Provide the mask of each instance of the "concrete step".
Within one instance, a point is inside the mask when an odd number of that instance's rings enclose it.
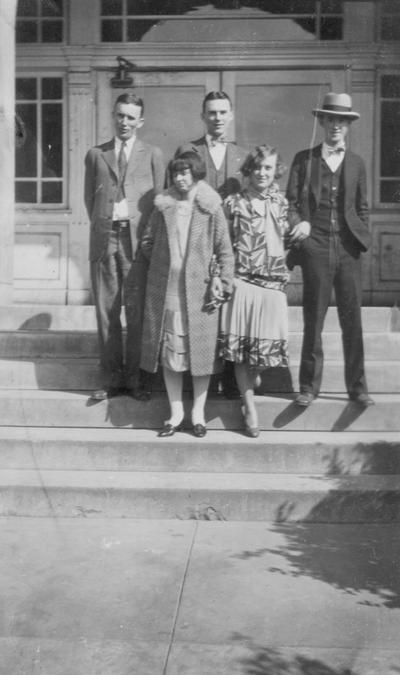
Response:
[[[272,475],[252,473],[225,473],[69,471],[2,470],[0,477],[0,516],[105,517],[219,520],[243,520],[283,522],[294,521],[328,523],[375,523],[400,522],[400,476],[342,476]]]
[[[0,359],[0,389],[26,389],[31,390],[40,389],[74,391],[95,389],[101,385],[100,373],[97,359],[83,357],[81,358],[66,358]],[[400,361],[382,360],[366,361],[366,373],[369,388],[371,392],[382,393],[400,393]],[[279,392],[291,392],[297,387],[298,377],[299,359],[292,358],[290,369],[271,369],[263,373],[264,391]],[[322,386],[322,391],[326,393],[336,393],[345,392],[343,365],[342,360],[332,360],[326,359],[324,363],[324,370]],[[155,389],[164,390],[161,374],[155,381]]]
[[[83,306],[73,305],[47,305],[16,304],[0,307],[0,330],[49,330],[56,331],[61,330],[96,331],[96,323],[94,307],[90,305]],[[363,319],[363,325],[365,333],[372,332],[382,332],[399,329],[398,309],[387,307],[363,307],[362,311]],[[302,325],[302,307],[289,307],[289,322],[291,330],[300,330]],[[325,331],[337,331],[339,327],[336,308],[330,306],[325,322]]]
[[[150,402],[139,402],[125,396],[93,404],[87,393],[77,392],[9,390],[2,389],[0,393],[0,421],[3,426],[101,428],[160,429],[169,414],[167,399],[164,394],[155,394]],[[266,431],[330,431],[379,432],[400,431],[400,394],[375,394],[376,405],[364,409],[349,401],[345,395],[321,395],[307,410],[296,406],[291,395],[269,396],[257,396],[257,403],[261,430]],[[210,430],[227,429],[241,432],[242,424],[239,401],[229,401],[217,396],[209,396],[206,408],[207,425]],[[190,419],[190,401],[185,399],[187,418]]]
[[[264,432],[255,440],[233,431],[210,430],[206,438],[200,441],[188,433],[178,433],[170,438],[158,438],[154,430],[24,427],[0,427],[0,469],[20,469],[41,471],[54,470],[86,471],[181,472],[300,474],[335,476],[340,475],[400,475],[400,432],[331,432],[292,432],[282,431]]]
[[[4,359],[71,358],[98,358],[98,341],[96,331],[45,331],[41,330],[7,331],[2,330],[0,334],[0,358]],[[366,361],[382,360],[400,361],[400,332],[389,332],[379,333],[365,333],[364,338],[365,355]],[[327,331],[323,337],[323,343],[325,358],[329,360],[342,360],[343,356],[341,336],[339,332]],[[302,337],[302,331],[291,331],[289,338],[289,348],[291,359],[298,360],[301,351]]]

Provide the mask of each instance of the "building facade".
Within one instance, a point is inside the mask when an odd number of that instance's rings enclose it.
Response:
[[[400,3],[396,1],[288,0],[20,0],[16,4],[15,29],[15,94],[16,116],[15,153],[15,234],[13,250],[13,302],[84,304],[91,302],[88,257],[88,221],[83,202],[84,156],[90,147],[113,136],[111,112],[114,100],[121,92],[132,89],[145,100],[145,123],[140,135],[163,149],[167,160],[182,141],[202,135],[201,102],[207,90],[223,89],[233,98],[235,114],[231,138],[245,147],[267,142],[278,147],[288,167],[296,151],[321,140],[320,132],[311,113],[328,90],[349,92],[362,118],[351,127],[350,144],[365,160],[367,168],[373,245],[364,258],[364,302],[368,305],[391,305],[400,298]],[[288,295],[293,304],[301,303],[301,274],[295,270]]]

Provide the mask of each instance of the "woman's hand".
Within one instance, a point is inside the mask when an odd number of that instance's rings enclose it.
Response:
[[[219,308],[226,298],[224,293],[223,286],[220,276],[212,276],[210,280],[209,289],[209,299],[207,303],[206,308],[210,311],[212,311]]]
[[[293,227],[288,236],[288,243],[291,244],[302,241],[310,235],[311,227],[310,223],[307,221],[302,221]]]

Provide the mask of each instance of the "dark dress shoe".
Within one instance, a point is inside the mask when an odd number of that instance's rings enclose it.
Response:
[[[360,393],[358,394],[352,394],[350,395],[350,399],[363,407],[369,407],[375,404],[375,401],[366,393]]]
[[[124,389],[121,387],[110,387],[107,389],[100,389],[96,390],[91,394],[90,398],[95,401],[101,401],[109,399],[118,396],[122,395],[124,393]]]
[[[181,431],[183,428],[183,421],[182,421],[177,425],[175,426],[170,423],[165,423],[163,428],[158,434],[159,437],[168,437],[172,436],[177,432]]]
[[[315,397],[311,392],[302,392],[296,397],[295,401],[296,405],[300,406],[301,407],[309,407],[312,403],[314,401]]]
[[[202,424],[198,423],[193,426],[193,433],[195,437],[201,438],[205,436],[207,432],[206,426],[205,426]]]
[[[152,395],[152,389],[153,375],[141,370],[139,376],[139,380],[138,385],[127,390],[128,395],[137,400],[142,401],[147,401],[151,399]]]

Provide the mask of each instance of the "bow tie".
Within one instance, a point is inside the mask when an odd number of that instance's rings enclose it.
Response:
[[[340,146],[333,148],[326,146],[326,148],[328,156],[330,156],[336,154],[344,153],[345,152],[345,148],[344,146]]]
[[[218,145],[226,145],[227,143],[226,137],[221,137],[214,139],[215,138],[210,138],[210,146],[213,147],[217,146]]]

